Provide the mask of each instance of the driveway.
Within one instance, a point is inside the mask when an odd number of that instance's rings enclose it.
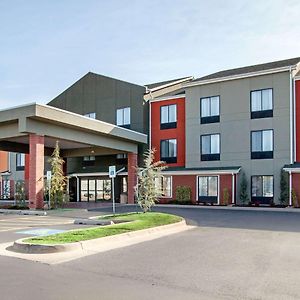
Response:
[[[185,232],[144,243],[90,256],[63,264],[49,266],[42,264],[5,257],[0,257],[2,271],[0,277],[1,296],[8,299],[158,299],[300,299],[300,293],[300,236],[298,232],[300,228],[300,213],[236,211],[191,208],[185,209],[156,207],[156,210],[180,214],[187,218],[189,224],[198,225],[193,229]],[[132,207],[118,208],[119,211],[132,210]],[[96,213],[107,213],[107,208]]]

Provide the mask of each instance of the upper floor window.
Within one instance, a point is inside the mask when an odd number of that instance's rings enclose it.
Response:
[[[169,105],[161,106],[160,111],[160,129],[164,129],[175,128],[177,127],[177,105],[175,104],[171,104],[173,105]]]
[[[84,156],[83,159],[83,166],[94,166],[95,164],[96,157],[94,156]]]
[[[120,126],[127,128],[130,128],[130,107],[126,107],[126,108],[117,109],[116,118],[116,123],[119,127]]]
[[[251,181],[251,195],[252,201],[256,202],[257,201],[262,204],[270,204],[270,203],[273,199],[273,190],[274,192],[273,183],[273,176],[252,176]]]
[[[259,90],[251,91],[251,118],[253,119],[258,118],[273,117],[273,90],[271,89],[261,89],[263,90]]]
[[[251,134],[251,158],[254,159],[268,159],[273,158],[273,130],[262,130],[258,131],[252,131]]]
[[[17,153],[16,156],[16,170],[19,171],[24,170],[25,166],[25,154],[23,153]]]
[[[204,161],[220,160],[220,134],[213,134],[211,135],[202,135],[201,138],[201,160]]]
[[[177,140],[175,139],[169,139],[167,140],[162,140],[160,144],[160,154],[161,160],[166,162],[167,163],[176,163],[177,161]]]
[[[96,119],[96,113],[94,112],[90,112],[92,113],[88,113],[83,116],[85,116],[92,119]]]
[[[202,98],[200,99],[201,103],[201,124],[211,123],[215,123],[220,121],[220,97],[218,96],[214,96],[212,97],[208,97]]]
[[[156,186],[160,192],[161,193],[161,197],[170,198],[172,197],[172,183],[171,176],[162,176],[164,177],[156,178],[155,177],[155,182]]]

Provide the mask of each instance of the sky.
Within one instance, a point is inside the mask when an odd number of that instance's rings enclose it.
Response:
[[[220,70],[300,56],[300,1],[294,0],[160,0],[0,0],[0,109],[32,102],[47,103],[84,75],[89,71],[142,85],[149,83],[187,76],[199,77]]]

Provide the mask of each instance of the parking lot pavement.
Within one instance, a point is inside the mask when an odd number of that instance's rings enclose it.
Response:
[[[0,215],[0,243],[3,243],[13,241],[29,235],[22,232],[31,229],[41,229],[46,228],[66,230],[67,229],[74,229],[80,227],[73,224],[73,218],[60,217],[46,216],[32,216],[10,215]]]

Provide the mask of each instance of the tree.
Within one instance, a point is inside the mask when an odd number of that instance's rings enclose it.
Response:
[[[63,168],[64,161],[60,156],[60,152],[59,143],[60,142],[56,141],[56,146],[52,155],[50,159],[49,158],[49,162],[51,165],[51,170],[52,174],[51,179],[50,193],[51,199],[51,207],[53,207],[57,208],[58,206],[62,206],[63,203],[65,199],[65,189],[67,181],[67,179],[65,175],[64,177]]]
[[[247,179],[245,173],[242,173],[240,185],[240,199],[242,203],[242,204],[246,204],[249,200],[248,191],[248,184]]]
[[[161,188],[158,186],[157,181],[160,181],[163,177],[161,171],[167,168],[165,162],[159,161],[154,162],[155,149],[150,149],[145,152],[144,157],[144,167],[137,168],[137,184],[135,189],[138,203],[142,209],[144,213],[150,210],[154,206],[157,199],[161,196],[162,192]]]
[[[281,189],[280,196],[279,200],[282,205],[287,205],[289,202],[289,176],[287,172],[285,172],[282,168],[281,172],[280,187]]]

